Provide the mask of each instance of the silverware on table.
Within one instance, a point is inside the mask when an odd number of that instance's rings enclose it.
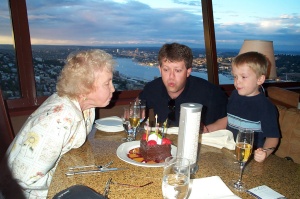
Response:
[[[128,168],[108,168],[113,162],[114,161],[110,161],[110,162],[102,166],[103,165],[87,165],[79,166],[69,167],[69,169],[65,174],[65,175],[70,176],[78,174],[87,174],[101,172],[115,171],[127,169]]]
[[[149,185],[153,183],[152,180],[151,182],[141,185],[135,185],[122,183],[114,182],[110,182],[113,184],[124,186],[132,187],[141,188]]]
[[[112,181],[112,177],[111,179],[110,177],[106,183],[104,190],[104,193],[103,194],[105,198],[108,198],[108,196],[110,189],[110,185]]]
[[[103,165],[90,165],[76,166],[71,167],[67,168],[70,170],[68,171],[80,169],[91,168],[100,168],[98,169],[102,168],[106,168],[110,166],[113,162],[114,161],[111,161],[106,164],[102,166]]]
[[[72,170],[65,173],[65,175],[70,176],[80,174],[87,174],[101,172],[116,171],[121,170],[125,170],[129,168],[97,168],[99,169],[90,170],[86,170],[74,171]]]

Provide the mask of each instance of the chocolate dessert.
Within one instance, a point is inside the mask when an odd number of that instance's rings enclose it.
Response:
[[[171,144],[167,144],[157,145],[159,144],[153,145],[148,145],[146,140],[141,140],[140,145],[140,152],[142,156],[145,160],[146,162],[148,161],[163,162],[167,157],[171,156]]]

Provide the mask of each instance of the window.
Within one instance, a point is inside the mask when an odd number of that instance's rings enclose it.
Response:
[[[277,71],[278,81],[287,82],[293,81],[300,82],[300,49],[299,16],[300,2],[296,0],[292,0],[287,3],[284,1],[278,0],[261,2],[260,0],[245,1],[231,0],[213,0],[214,21],[215,29],[219,69],[219,78],[221,81],[223,75],[230,76],[230,67],[231,59],[237,55],[245,39],[249,40],[266,40],[273,41],[275,60]],[[233,84],[233,80],[229,83]]]
[[[164,1],[141,0],[139,1],[84,1],[75,3],[71,8],[69,2],[62,2],[58,4],[52,4],[51,2],[36,0],[27,0],[27,9],[33,56],[33,60],[37,93],[38,96],[51,95],[55,90],[56,79],[64,63],[63,61],[70,52],[86,48],[100,48],[105,50],[114,56],[117,63],[116,72],[114,75],[114,84],[117,91],[128,90],[139,90],[143,88],[146,83],[159,76],[157,57],[159,49],[163,43],[174,42],[184,43],[192,47],[195,55],[194,68],[193,74],[207,79],[205,60],[205,54],[200,2],[196,3]]]
[[[1,10],[0,25],[1,29],[0,46],[0,84],[2,91],[4,99],[9,99],[18,98],[21,96],[20,93],[18,70],[15,54],[13,34],[10,17],[10,10],[8,6],[8,1],[1,1],[0,4]]]
[[[54,44],[66,46],[77,43],[77,45],[68,46],[70,51],[77,48],[85,46],[72,36],[85,35],[90,46],[106,46],[95,39],[98,34],[106,40],[119,45],[125,35],[129,43],[122,47],[134,47],[133,50],[143,55],[142,51],[143,49],[137,46],[135,41],[136,33],[140,33],[140,35],[153,34],[153,39],[148,42],[148,48],[154,42],[159,43],[161,45],[166,42],[171,42],[175,41],[187,44],[189,44],[190,40],[194,36],[199,48],[204,48],[204,40],[206,52],[195,53],[196,56],[201,57],[206,54],[208,80],[216,84],[220,83],[213,77],[218,76],[217,56],[214,47],[215,39],[214,24],[212,18],[212,1],[210,0],[199,2],[195,5],[186,5],[194,1],[179,1],[178,7],[169,12],[166,12],[156,13],[160,20],[155,21],[154,14],[152,21],[145,21],[142,15],[150,15],[146,11],[152,8],[146,6],[140,10],[135,9],[134,4],[137,1],[130,1],[131,7],[137,15],[125,11],[121,12],[124,7],[122,4],[117,4],[117,2],[126,2],[116,0],[114,6],[109,9],[100,10],[104,7],[95,6],[93,12],[85,12],[83,1],[75,1],[67,5],[62,5],[63,2],[53,4],[51,1],[45,2],[52,5],[43,5],[43,1],[23,0],[9,0],[9,6],[13,30],[13,40],[14,42],[17,71],[19,76],[19,83],[20,97],[7,100],[11,115],[24,114],[31,112],[47,98],[47,92],[53,92],[53,90],[48,90],[39,85],[45,81],[53,82],[57,75],[62,60],[58,57],[54,61],[48,56],[53,54],[51,52],[40,54],[37,44]],[[124,20],[124,26],[118,27],[123,31],[119,31],[120,40],[109,39],[110,32],[105,28],[111,25],[111,16],[119,17],[119,20]],[[136,97],[139,90],[131,90],[129,91],[121,91],[117,93],[118,100],[116,104],[126,102],[126,99]],[[172,16],[182,12],[180,11],[185,11],[181,17],[183,21],[178,25],[170,23],[173,26],[159,26],[155,23],[163,21],[167,23],[172,22]],[[57,23],[50,22],[53,18],[57,21],[66,21],[61,27],[66,26],[66,29],[68,37],[61,37],[61,31],[54,31],[58,28]],[[166,36],[160,41],[154,29],[145,28],[146,23],[153,23],[158,31]],[[276,83],[277,86],[284,87],[299,87],[299,83]],[[51,8],[57,5],[61,5],[61,8],[65,11],[63,15],[58,14],[58,8],[53,10]],[[192,20],[191,15],[185,10],[194,8],[195,21]],[[47,69],[45,75],[41,75],[41,70],[46,63],[51,69]],[[93,22],[89,27],[83,28],[81,25],[86,23],[85,19]],[[72,10],[77,10],[76,15],[71,16],[75,18],[66,18],[66,15],[70,15]],[[51,33],[51,40],[46,41],[44,37],[48,31]],[[218,11],[218,6],[222,6],[219,1],[215,0],[214,9]],[[177,35],[178,29],[180,29],[189,30],[182,35]],[[110,49],[114,53],[121,53],[123,48]],[[76,30],[66,25],[71,24],[72,20],[75,21]],[[132,25],[140,26],[139,31],[133,31]],[[39,28],[35,27],[34,20],[40,21]],[[1,27],[0,33],[7,36],[9,32],[5,32]],[[39,2],[40,6],[34,7],[33,2]],[[126,23],[129,18],[135,18],[131,23]],[[108,15],[108,11],[118,13],[114,15]],[[217,32],[217,46],[219,47],[219,37]],[[96,32],[92,29],[96,27],[101,27]],[[167,29],[171,29],[172,33],[165,32]],[[148,1],[155,3],[161,3],[161,1]],[[91,31],[94,35],[86,37]],[[227,88],[223,86],[225,90],[232,89],[231,87]],[[47,9],[53,11],[48,14]],[[103,21],[103,14],[107,19]],[[66,57],[62,53],[59,57]],[[89,1],[88,4],[97,3]],[[5,26],[8,31],[10,26]],[[1,9],[5,8],[1,5]],[[184,25],[188,25],[188,29]],[[50,27],[54,27],[53,31]],[[192,31],[192,35],[188,34]],[[186,39],[184,43],[182,39]]]

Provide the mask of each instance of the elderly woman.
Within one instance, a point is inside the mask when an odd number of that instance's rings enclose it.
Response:
[[[7,152],[8,165],[14,177],[22,188],[26,198],[46,198],[49,186],[56,167],[60,157],[71,149],[80,147],[86,140],[87,135],[91,131],[95,116],[95,107],[104,107],[108,105],[115,90],[112,82],[114,62],[112,56],[101,50],[88,50],[76,53],[69,56],[58,80],[57,87],[57,92],[48,98],[28,119],[10,146]]]

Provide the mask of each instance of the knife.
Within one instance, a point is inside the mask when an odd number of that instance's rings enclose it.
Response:
[[[104,172],[112,171],[125,170],[129,168],[101,168],[99,169],[90,170],[74,171],[69,171],[65,173],[66,176],[70,176],[78,174],[87,174],[91,173]]]

